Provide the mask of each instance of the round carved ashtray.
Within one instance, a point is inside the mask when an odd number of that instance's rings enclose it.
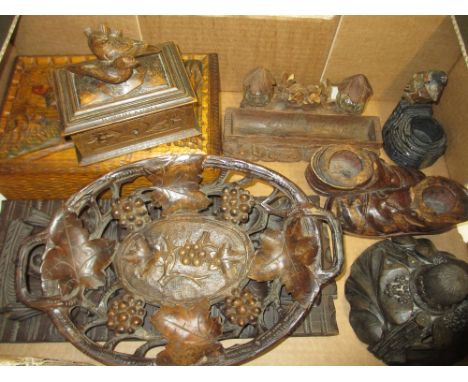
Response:
[[[47,312],[60,333],[79,349],[102,363],[116,365],[225,365],[242,363],[266,350],[291,332],[305,316],[324,284],[338,274],[343,261],[341,228],[330,213],[309,203],[303,192],[287,179],[263,167],[232,158],[196,155],[162,156],[123,167],[100,178],[71,197],[57,213],[46,231],[30,238],[21,248],[17,272],[17,291],[19,299],[29,306]],[[328,224],[331,234],[333,261],[329,268],[323,270],[322,257],[329,239],[322,235],[322,224]],[[224,348],[222,339],[239,337],[253,327],[254,338],[245,344]],[[41,291],[31,289],[28,277],[32,268],[41,275]],[[260,183],[269,189],[269,195],[256,196],[249,191],[251,185]],[[107,336],[98,342],[89,334],[98,328],[103,329]],[[41,245],[44,249],[40,264],[32,254]],[[124,341],[137,341],[139,346],[125,346]],[[202,182],[202,177],[209,173],[214,180]],[[152,350],[160,348],[156,356]]]
[[[322,148],[313,155],[309,163],[310,170],[308,169],[309,175],[316,176],[320,182],[340,190],[352,190],[360,187],[369,182],[374,174],[374,169],[371,152],[361,149],[352,148],[346,145],[330,145]]]

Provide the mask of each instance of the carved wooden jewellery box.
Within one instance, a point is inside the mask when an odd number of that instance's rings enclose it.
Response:
[[[200,134],[194,109],[197,99],[188,77],[177,46],[172,42],[167,42],[153,46],[143,42],[123,37],[120,33],[103,26],[98,31],[86,30],[88,45],[98,59],[89,61],[70,64],[53,72],[53,79],[58,107],[64,129],[64,135],[73,139],[80,164],[88,164],[149,147],[190,137]]]

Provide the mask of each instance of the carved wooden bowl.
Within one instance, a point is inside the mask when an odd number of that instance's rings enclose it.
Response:
[[[118,169],[100,178],[71,197],[57,213],[48,229],[25,242],[21,249],[17,270],[17,292],[19,299],[29,306],[46,311],[62,335],[83,352],[104,364],[119,365],[229,365],[242,363],[264,352],[292,331],[303,319],[325,283],[337,275],[343,263],[341,228],[329,212],[311,204],[304,193],[293,183],[271,170],[240,160],[225,157],[194,155],[169,156],[141,161]],[[221,340],[238,336],[250,325],[256,325],[259,333],[252,341],[225,348]],[[27,274],[32,267],[40,269],[42,290],[31,290]],[[109,340],[103,343],[94,342],[88,335],[98,326],[107,326]],[[269,187],[269,196],[254,196],[251,186],[259,183]],[[329,269],[323,269],[322,258],[325,248],[332,248],[333,260]],[[115,348],[124,341],[138,341],[136,350],[127,351]],[[45,247],[40,266],[31,254],[39,246]],[[214,181],[201,183],[202,175],[208,171],[218,174]],[[328,224],[332,246],[328,247],[328,237],[323,237],[322,224]],[[283,304],[283,295],[291,295],[291,304]],[[112,197],[111,207],[102,202],[103,197]]]

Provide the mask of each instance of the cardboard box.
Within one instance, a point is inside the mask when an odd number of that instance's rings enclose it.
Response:
[[[448,84],[440,102],[435,108],[435,115],[446,129],[449,144],[446,154],[431,167],[424,170],[425,174],[446,176],[468,185],[468,133],[465,126],[468,119],[468,98],[465,94],[468,87],[468,68],[462,54],[450,16],[352,16],[310,17],[184,16],[82,16],[25,16],[21,18],[14,44],[15,55],[87,54],[88,50],[81,31],[87,26],[95,28],[102,22],[123,29],[125,35],[150,42],[172,40],[178,44],[182,52],[215,52],[219,54],[221,82],[221,110],[240,105],[243,76],[257,65],[267,66],[278,78],[282,71],[294,72],[298,80],[305,83],[316,83],[327,78],[337,82],[352,74],[364,73],[375,91],[364,115],[378,115],[383,124],[400,98],[403,88],[413,72],[438,68],[448,73]],[[342,274],[338,279],[338,298],[335,302],[340,335],[326,338],[289,338],[269,352],[249,363],[253,365],[382,365],[357,338],[348,322],[349,306],[344,296],[344,284],[349,274],[349,267],[360,253],[378,240],[344,236],[346,263]],[[12,355],[57,358],[78,361],[94,362],[69,344],[27,345],[0,345],[0,353]],[[467,247],[454,228],[448,233],[429,237],[439,249],[450,252],[468,262]],[[259,162],[287,176],[306,192],[311,191],[304,177],[306,162],[289,163]],[[229,341],[227,346],[240,341]],[[133,349],[133,343],[124,345]]]

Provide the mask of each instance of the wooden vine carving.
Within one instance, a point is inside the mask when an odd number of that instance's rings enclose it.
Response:
[[[63,212],[59,219],[55,220],[49,231],[51,248],[45,253],[41,269],[43,282],[46,283],[52,281],[58,282],[59,288],[62,295],[66,296],[87,288],[95,289],[103,285],[105,281],[105,275],[104,270],[110,265],[113,254],[114,242],[106,239],[96,239],[90,240],[88,232],[82,227],[82,224],[75,214],[67,212]]]
[[[27,305],[46,311],[50,315],[61,334],[85,353],[106,364],[125,365],[224,365],[241,363],[267,349],[293,330],[305,316],[324,283],[339,272],[342,262],[341,232],[337,223],[327,212],[310,204],[303,192],[285,178],[264,168],[239,160],[213,156],[184,155],[161,157],[129,165],[99,179],[72,197],[52,221],[49,230],[35,236],[22,246],[17,273],[18,298]],[[31,252],[45,237],[47,243],[41,266],[42,290],[40,296],[30,291],[24,283]],[[318,221],[328,223],[331,227],[334,254],[330,270],[321,266],[322,230],[318,228]],[[221,339],[241,336],[243,331],[254,326],[259,334],[251,341],[238,347],[224,348]],[[274,188],[268,196],[253,196],[246,187],[253,182],[263,182]],[[128,195],[121,196],[122,185],[145,177],[151,184],[136,189]],[[88,336],[93,328],[105,325],[109,339],[103,344],[95,342]],[[128,339],[140,341],[142,345],[130,352],[115,351],[116,346]],[[206,169],[218,169],[219,177],[210,183],[201,185],[201,174]],[[266,320],[264,315],[272,309],[278,309],[278,321]],[[150,349],[166,346],[155,358],[147,354]],[[283,287],[292,296],[287,305],[281,298]],[[105,204],[99,197],[109,190],[113,199]],[[112,240],[107,235],[110,226],[118,229]],[[234,183],[232,175],[238,175]]]

